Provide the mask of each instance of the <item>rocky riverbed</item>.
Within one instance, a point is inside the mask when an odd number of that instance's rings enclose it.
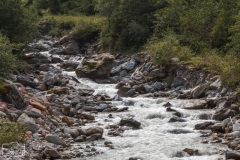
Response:
[[[122,54],[112,55],[108,53],[99,54],[99,44],[92,44],[86,43],[79,48],[79,44],[72,40],[70,34],[57,40],[47,36],[30,44],[26,49],[23,57],[26,62],[25,67],[12,76],[12,80],[5,80],[7,84],[2,88],[8,90],[1,90],[0,101],[0,114],[5,115],[13,121],[26,124],[28,137],[27,142],[16,147],[6,148],[2,147],[0,152],[3,159],[21,159],[107,159],[111,160],[134,159],[169,160],[180,159],[188,160],[195,159],[207,160],[234,159],[240,159],[239,148],[240,124],[239,105],[240,97],[232,88],[224,87],[219,76],[210,74],[195,68],[190,68],[184,65],[177,64],[178,58],[172,59],[172,65],[163,67],[152,64],[150,57],[147,53],[141,53],[129,55]]]

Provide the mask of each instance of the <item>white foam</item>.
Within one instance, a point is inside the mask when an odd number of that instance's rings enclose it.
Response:
[[[124,98],[125,101],[131,100],[135,102],[134,106],[129,106],[129,112],[111,113],[114,118],[108,118],[109,113],[98,113],[96,116],[96,125],[101,124],[100,126],[105,128],[108,124],[117,124],[121,118],[127,115],[132,115],[134,119],[142,123],[141,129],[135,130],[125,130],[121,137],[111,137],[107,135],[108,130],[106,128],[103,136],[105,140],[113,142],[115,149],[109,149],[103,145],[104,141],[99,141],[95,147],[99,151],[105,152],[95,157],[86,157],[86,159],[95,160],[126,160],[130,157],[140,157],[145,160],[215,160],[219,158],[223,158],[223,156],[219,155],[219,150],[223,150],[227,148],[220,144],[204,144],[200,143],[202,139],[198,131],[193,130],[195,124],[205,121],[194,118],[199,114],[204,113],[211,113],[211,110],[189,110],[181,109],[181,106],[185,100],[161,98],[157,99],[139,97],[135,98]],[[97,84],[88,79],[78,79],[84,84],[88,85],[94,89],[95,89],[95,93],[105,93],[112,97],[117,94],[117,90],[113,84]],[[172,116],[172,112],[166,112],[166,108],[162,105],[167,102],[171,102],[173,108],[184,114],[186,122],[168,123],[169,118]],[[189,156],[186,154],[183,158],[173,157],[178,152],[186,148],[197,149],[202,156]],[[167,131],[172,129],[183,129],[193,132],[186,134],[172,134]],[[154,118],[150,119],[145,117],[153,114],[162,115],[162,118]],[[124,107],[123,103],[119,102],[112,102],[118,107]],[[70,72],[70,75],[74,76],[75,73]],[[104,122],[106,118],[111,122]],[[90,126],[95,124],[86,124]]]

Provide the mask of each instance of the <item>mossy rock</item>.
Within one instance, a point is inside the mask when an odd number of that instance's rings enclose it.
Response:
[[[76,72],[77,76],[83,78],[99,79],[103,79],[108,77],[112,68],[114,59],[114,56],[113,56],[109,54],[102,54],[97,57],[93,59],[87,60],[83,60],[81,64],[82,65],[79,65],[75,72]]]
[[[0,80],[0,94],[6,94],[10,93],[11,89],[12,89],[11,85],[7,83],[3,80]]]
[[[90,70],[95,69],[97,65],[97,62],[96,62],[92,60],[86,61],[88,60],[83,60],[82,63],[84,65]]]

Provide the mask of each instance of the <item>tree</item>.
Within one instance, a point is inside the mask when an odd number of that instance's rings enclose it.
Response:
[[[230,55],[234,55],[235,56],[239,59],[240,59],[240,13],[239,11],[238,15],[235,16],[236,23],[230,27],[229,31],[231,35],[229,38],[230,43],[227,43],[226,48],[228,50],[228,54]]]
[[[2,77],[6,76],[11,73],[17,68],[18,64],[18,62],[15,56],[12,55],[12,49],[13,49],[11,44],[8,38],[4,36],[0,33],[0,77]]]
[[[55,14],[60,13],[60,5],[59,0],[50,0],[48,4],[49,4],[49,7],[50,13]]]
[[[215,25],[214,20],[215,22],[215,18],[217,15],[217,10],[215,6],[216,4],[214,1],[210,0],[203,0],[199,1],[195,1],[190,3],[188,3],[187,8],[184,12],[180,17],[180,21],[179,22],[180,26],[180,30],[181,30],[179,34],[181,38],[181,44],[191,46],[192,49],[197,52],[201,52],[202,48],[210,47],[211,41],[211,34],[212,30]]]
[[[24,8],[22,2],[21,4],[21,0],[1,0],[0,3],[0,31],[1,33],[9,38],[11,42],[15,42],[24,41],[28,39],[29,34],[35,26],[34,22],[36,17],[35,14],[26,8]]]
[[[106,35],[110,37],[112,42],[114,43],[114,48],[117,49],[123,48],[127,49],[132,48],[138,48],[143,45],[152,32],[153,20],[153,13],[155,9],[153,1],[149,0],[112,0],[114,1],[108,0],[100,0],[98,7],[100,14],[107,16],[109,21],[109,27],[107,30]]]
[[[215,22],[215,25],[211,33],[213,38],[212,42],[212,46],[214,47],[221,48],[226,45],[226,44],[228,41],[228,37],[230,36],[229,29],[235,22],[234,16],[237,15],[238,11],[238,4],[237,6],[238,0],[230,0],[232,1],[226,0],[221,0],[218,4],[218,9],[219,11],[218,16]]]

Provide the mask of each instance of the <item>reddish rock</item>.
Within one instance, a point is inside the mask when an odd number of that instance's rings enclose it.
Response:
[[[190,148],[185,148],[183,151],[187,153],[191,156],[194,155],[198,155],[198,150],[188,149]]]
[[[42,83],[39,87],[40,90],[42,91],[46,91],[47,89],[47,85],[44,83]]]
[[[103,128],[97,127],[91,127],[87,129],[86,130],[87,136],[94,135],[92,134],[101,133],[99,134],[103,135],[103,130],[104,132]]]
[[[34,94],[30,93],[28,93],[26,94],[30,97],[34,97]]]
[[[94,116],[87,112],[82,112],[81,115],[82,116],[86,119],[90,120],[94,120],[96,118]]]
[[[52,93],[56,94],[60,94],[66,92],[64,91],[68,90],[68,87],[61,87],[57,88],[53,88],[47,91],[47,94],[52,94]]]
[[[42,130],[41,133],[44,137],[47,135],[46,131],[44,130]]]
[[[63,116],[62,118],[62,122],[66,123],[68,126],[69,127],[73,126],[72,125],[72,122],[67,118],[69,117]]]
[[[24,87],[19,87],[18,89],[21,93],[26,94],[27,92]]]
[[[7,103],[3,102],[0,102],[0,111],[6,113],[6,114],[15,112],[16,111],[9,110],[7,106],[8,106]]]
[[[47,107],[34,100],[31,99],[29,102],[32,106],[38,109],[43,110],[43,111],[47,109]]]

